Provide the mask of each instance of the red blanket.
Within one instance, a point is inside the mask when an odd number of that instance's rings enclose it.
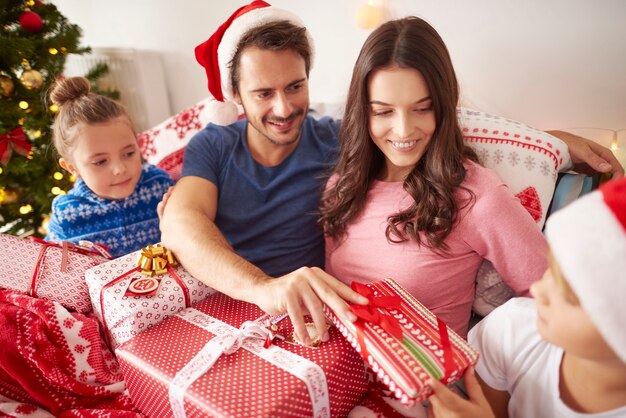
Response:
[[[34,298],[8,290],[0,289],[0,415],[35,417],[51,416],[64,417],[121,417],[136,418],[143,417],[135,408],[125,390],[125,384],[115,358],[102,340],[98,322],[95,317],[70,312],[60,304],[43,299]]]

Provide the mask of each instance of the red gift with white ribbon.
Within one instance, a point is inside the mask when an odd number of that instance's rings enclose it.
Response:
[[[138,259],[153,245],[146,248],[115,259],[88,270],[85,275],[94,312],[103,325],[107,342],[112,349],[162,321],[172,315],[212,294],[216,291],[195,278],[180,265],[161,265],[156,271],[162,273],[147,277],[142,271],[142,266],[138,266]],[[157,245],[155,249],[164,248]]]
[[[92,309],[88,288],[85,279],[85,270],[108,261],[98,250],[81,247],[66,241],[59,243],[51,242],[32,237],[28,239],[10,235],[0,234],[0,246],[2,253],[0,257],[0,287],[15,290],[36,297],[45,298],[59,303],[68,308],[84,314],[89,313]]]
[[[233,299],[221,293],[216,293],[205,300],[182,311],[117,348],[116,354],[124,375],[133,402],[145,415],[163,417],[266,417],[326,417],[345,416],[361,399],[368,389],[363,360],[334,327],[329,330],[330,340],[314,348],[277,339],[270,346],[266,344],[267,336],[263,326],[268,316],[255,305]],[[277,323],[278,333],[286,336],[293,332],[293,325],[286,319]]]

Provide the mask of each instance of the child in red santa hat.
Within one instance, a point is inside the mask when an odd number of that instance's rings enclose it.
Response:
[[[535,299],[523,298],[513,299],[495,310],[469,332],[469,341],[481,351],[482,357],[476,368],[479,379],[470,370],[465,378],[470,400],[464,400],[436,381],[430,382],[435,393],[431,398],[430,416],[439,417],[582,417],[591,418],[626,417],[626,272],[626,178],[605,183],[600,189],[585,196],[550,217],[546,225],[546,236],[551,250],[549,267],[542,279],[530,288]]]

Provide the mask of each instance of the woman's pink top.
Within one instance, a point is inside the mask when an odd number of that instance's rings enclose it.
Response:
[[[491,261],[506,283],[520,295],[526,295],[531,283],[539,279],[547,267],[547,245],[541,232],[530,215],[494,172],[469,161],[466,165],[467,173],[463,186],[475,193],[475,204],[459,211],[458,222],[446,240],[449,249],[447,255],[440,255],[425,247],[419,247],[416,242],[390,243],[385,235],[388,216],[410,205],[411,197],[404,191],[402,182],[389,182],[375,181],[367,195],[367,203],[356,220],[348,226],[346,239],[338,246],[326,236],[326,271],[349,285],[352,281],[369,282],[391,277],[462,336],[466,337],[475,290],[475,281],[480,264],[485,259]]]

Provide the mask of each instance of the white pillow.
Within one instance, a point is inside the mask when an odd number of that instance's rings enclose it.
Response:
[[[465,108],[458,108],[457,114],[466,143],[475,150],[482,165],[495,171],[537,223],[538,228],[543,228],[549,206],[553,195],[558,174],[561,169],[570,165],[570,158],[567,145],[557,138],[545,132],[516,121]],[[473,310],[483,317],[515,294],[503,281],[501,277],[489,261],[484,261],[477,276],[476,293]]]

